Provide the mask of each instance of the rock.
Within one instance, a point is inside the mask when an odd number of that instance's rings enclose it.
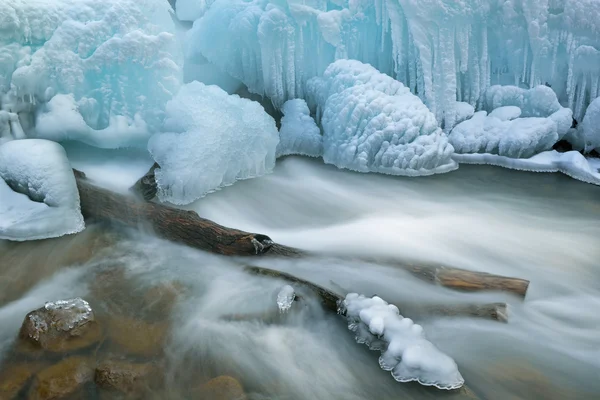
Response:
[[[20,363],[8,366],[3,365],[0,375],[0,399],[7,400],[16,399],[18,394],[19,394],[29,379],[44,366],[40,363]]]
[[[137,194],[141,195],[145,201],[150,201],[156,197],[157,191],[157,184],[155,178],[155,170],[161,167],[155,162],[147,173],[136,182],[130,189],[132,191]]]
[[[112,343],[118,347],[120,351],[126,354],[144,356],[153,356],[161,354],[163,349],[163,345],[167,335],[169,326],[164,322],[150,323],[125,317],[115,316],[108,321],[108,336]]]
[[[93,380],[94,372],[92,359],[84,357],[75,356],[66,359],[41,371],[35,376],[29,391],[27,400],[47,400],[62,399],[66,397],[78,394],[75,398],[86,398],[83,394],[84,385]]]
[[[89,303],[80,298],[45,303],[45,306],[31,312],[26,316],[19,332],[19,337],[22,344],[26,344],[52,352],[67,352],[87,347],[99,341],[102,333]]]
[[[98,365],[95,372],[95,383],[100,388],[112,392],[116,392],[126,396],[127,399],[137,399],[146,398],[145,394],[149,388],[155,385],[159,377],[159,369],[157,365],[153,363],[135,363],[123,360],[107,360]]]
[[[184,285],[176,281],[166,282],[152,287],[145,292],[143,297],[144,305],[150,316],[161,319],[161,320],[169,316],[179,297],[185,290]]]
[[[201,386],[194,394],[195,394],[194,398],[205,400],[246,400],[247,397],[243,388],[237,379],[230,376],[223,375],[210,380]]]

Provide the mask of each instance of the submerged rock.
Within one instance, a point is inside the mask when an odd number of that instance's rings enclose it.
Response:
[[[61,300],[47,303],[42,307],[27,314],[19,332],[19,337],[22,343],[53,352],[62,352],[71,351],[87,347],[97,342],[101,336],[101,329],[95,319],[93,311],[88,302],[80,298]]]
[[[246,400],[247,397],[242,386],[238,380],[230,376],[223,375],[210,380],[201,386],[195,393],[195,399],[210,400]]]
[[[0,399],[7,400],[16,399],[19,394],[24,388],[25,385],[33,375],[43,367],[43,363],[21,363],[8,366],[3,365],[0,375]]]
[[[144,356],[152,356],[159,355],[163,350],[163,345],[167,335],[169,327],[167,323],[150,323],[130,318],[122,317],[114,317],[109,320],[108,327],[108,334],[109,338],[119,351],[126,354]]]
[[[138,399],[145,398],[145,394],[149,388],[155,385],[159,376],[159,369],[157,365],[153,363],[136,363],[124,360],[108,360],[99,364],[95,371],[95,382],[98,387],[113,394],[120,394],[126,396],[127,399]]]
[[[82,399],[87,397],[83,393],[84,385],[92,380],[94,375],[93,360],[89,358],[76,356],[68,358],[39,372],[34,378],[28,394],[28,400],[39,400],[62,399],[71,396]]]

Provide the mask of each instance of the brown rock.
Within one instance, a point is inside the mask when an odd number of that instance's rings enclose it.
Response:
[[[237,379],[230,376],[223,375],[210,380],[204,384],[196,391],[196,395],[194,398],[205,400],[246,400],[247,397],[243,388]]]
[[[3,370],[0,374],[0,399],[5,400],[15,399],[31,376],[42,368],[44,364],[36,363],[21,363],[8,366],[3,366]]]
[[[40,400],[61,399],[78,393],[83,390],[85,384],[92,381],[94,374],[92,359],[77,356],[68,358],[39,372],[34,378],[28,394],[28,400]],[[78,398],[84,398],[83,394]]]
[[[150,315],[161,318],[167,317],[170,313],[175,305],[179,297],[185,290],[184,285],[176,281],[167,282],[154,286],[147,290],[143,297],[145,309],[146,307],[149,311]]]
[[[22,345],[28,345],[34,348],[55,352],[67,352],[87,347],[97,342],[101,336],[101,330],[95,319],[93,311],[87,302],[80,298],[46,303],[46,305],[27,314],[19,332],[19,337]]]
[[[144,398],[147,391],[150,387],[154,385],[159,377],[159,369],[157,365],[153,363],[136,363],[120,360],[108,360],[98,365],[95,372],[95,379],[96,385],[100,388],[125,395],[127,399],[140,398]]]
[[[108,338],[123,352],[130,355],[151,356],[162,354],[163,345],[167,335],[169,327],[167,323],[148,323],[143,321],[130,318],[115,316],[108,321]]]

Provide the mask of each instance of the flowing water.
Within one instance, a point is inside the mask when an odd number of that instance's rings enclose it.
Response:
[[[89,299],[107,335],[95,352],[98,359],[109,354],[134,353],[136,358],[161,360],[163,381],[153,392],[156,398],[177,399],[197,398],[189,394],[191,389],[217,375],[231,375],[240,381],[250,399],[308,399],[375,400],[448,397],[448,393],[414,384],[399,384],[377,365],[378,354],[355,342],[342,317],[324,310],[307,294],[285,316],[277,315],[276,294],[287,282],[246,274],[241,267],[251,264],[285,271],[338,292],[344,290],[379,296],[403,308],[418,304],[445,305],[504,301],[509,304],[509,323],[464,317],[421,316],[415,320],[422,325],[429,340],[455,359],[469,387],[482,399],[591,399],[600,397],[600,188],[575,181],[559,174],[526,173],[485,166],[464,166],[449,174],[413,179],[343,172],[318,161],[291,157],[279,161],[274,173],[262,178],[239,182],[189,206],[201,215],[230,227],[269,235],[277,242],[305,249],[361,257],[380,256],[415,260],[529,279],[531,283],[525,300],[503,293],[462,293],[423,282],[399,268],[341,259],[287,260],[224,258],[157,239],[149,232],[92,226],[75,236],[30,243],[0,243],[0,369],[9,367],[14,357],[13,343],[25,314],[51,300],[79,296]],[[154,337],[164,338],[155,350],[152,343]]]

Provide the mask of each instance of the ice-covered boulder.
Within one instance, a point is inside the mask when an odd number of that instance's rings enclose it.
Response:
[[[324,161],[342,168],[363,172],[377,172],[395,175],[416,176],[447,172],[456,169],[457,165],[451,158],[453,147],[449,144],[446,136],[438,126],[434,116],[417,96],[411,94],[409,90],[399,82],[368,65],[354,60],[338,60],[329,66],[322,77],[311,80],[308,86],[308,95],[321,117],[324,138],[323,145],[324,149],[323,156]]]
[[[198,82],[193,82],[183,86],[179,92],[167,105],[167,116],[164,127],[165,132],[154,135],[148,143],[148,149],[159,166],[155,171],[159,200],[178,204],[186,204],[222,187],[233,184],[237,180],[260,176],[271,171],[274,166],[276,148],[279,141],[279,135],[273,118],[267,114],[259,103],[228,94],[217,86],[207,86]]]
[[[583,139],[585,143],[585,151],[589,152],[595,149],[600,149],[600,97],[594,100],[589,106],[584,117],[579,129],[582,133]]]
[[[286,102],[282,108],[283,116],[279,133],[280,141],[277,147],[277,157],[294,154],[315,157],[319,157],[322,155],[323,139],[319,128],[310,114],[309,108],[304,100],[300,99],[294,99]]]
[[[27,139],[23,140],[14,140],[0,145],[0,239],[5,239],[19,241],[41,239],[76,233],[84,229],[85,225],[80,209],[79,195],[72,169],[62,146],[54,142],[40,139]]]
[[[159,130],[164,114],[165,104],[179,88],[181,72],[178,65],[181,51],[175,40],[173,23],[168,14],[169,6],[165,0],[63,0],[41,1],[6,0],[0,3],[0,81],[1,109],[15,113],[31,114],[57,94],[71,95],[75,105],[69,112],[71,123],[76,116],[79,120],[76,125],[70,124],[71,132],[58,134],[56,127],[40,129],[38,137],[77,139],[94,136],[86,142],[103,147],[114,147],[128,145],[145,145],[150,135]],[[26,127],[27,135],[34,138],[33,131],[33,127]],[[113,137],[118,134],[122,136],[118,141]],[[140,143],[142,132],[145,139]]]
[[[397,307],[376,296],[370,298],[354,293],[350,293],[345,297],[340,311],[345,312],[348,322],[348,328],[355,333],[357,342],[366,344],[372,350],[380,350],[382,354],[378,360],[382,370],[391,371],[393,378],[400,382],[417,381],[422,384],[448,390],[459,388],[465,383],[454,360],[442,352],[426,339],[422,327],[411,320],[400,315]]]
[[[458,154],[481,153],[494,154],[514,158],[528,158],[540,152],[551,149],[558,139],[555,122],[547,118],[531,118],[501,119],[497,116],[508,117],[502,113],[488,116],[486,111],[479,111],[472,118],[457,125],[448,136],[450,142]]]

